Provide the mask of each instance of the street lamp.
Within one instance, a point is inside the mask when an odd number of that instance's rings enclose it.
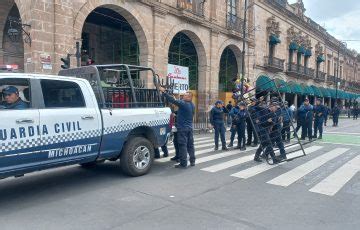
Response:
[[[342,49],[342,50],[346,49],[347,45],[348,44],[344,41],[339,41],[338,50],[338,55],[337,53],[338,59],[337,68],[337,72],[336,76],[337,75],[334,80],[335,86],[336,87],[335,102],[337,105],[338,97],[338,90],[340,82],[339,81],[340,78],[339,77],[340,58],[340,49]]]
[[[241,97],[243,97],[244,93],[244,87],[245,69],[245,50],[246,42],[245,44],[246,32],[246,24],[247,16],[248,4],[248,0],[245,0],[244,7],[244,12],[243,29],[243,36],[242,53],[242,62],[241,85]]]

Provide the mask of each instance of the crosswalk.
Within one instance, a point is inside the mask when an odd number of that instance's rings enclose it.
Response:
[[[244,152],[237,149],[231,149],[228,151],[214,151],[213,136],[195,138],[196,160],[196,165],[202,172],[217,173],[224,172],[222,173],[230,172],[228,176],[247,180],[266,173],[273,175],[280,170],[281,174],[275,176],[273,179],[262,181],[270,186],[278,186],[287,188],[318,169],[326,166],[335,161],[347,155],[352,152],[350,147],[339,147],[333,148],[315,143],[311,146],[305,147],[305,151],[308,156],[290,163],[285,162],[275,165],[269,165],[265,163],[257,163],[253,161],[255,151],[256,147],[248,147]],[[308,189],[310,192],[330,196],[336,195],[360,171],[360,154],[355,152],[355,157],[346,162],[333,172],[332,172],[312,187]],[[302,155],[302,151],[299,145],[292,145],[287,150],[295,150],[288,154],[288,158],[291,158]],[[155,160],[160,163],[169,162],[169,157]],[[176,152],[171,144],[168,149],[171,156]],[[237,142],[236,139],[234,145],[236,146]],[[276,168],[280,169],[277,172]]]

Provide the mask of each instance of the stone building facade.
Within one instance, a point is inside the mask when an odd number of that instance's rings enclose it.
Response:
[[[301,1],[294,5],[289,5],[286,0],[250,0],[247,10],[248,20],[245,39],[242,34],[245,0],[73,0],[5,0],[0,2],[0,64],[16,64],[20,71],[35,73],[57,74],[63,63],[59,60],[69,54],[74,54],[76,41],[81,43],[82,65],[90,57],[95,60],[95,64],[103,64],[111,61],[117,63],[121,62],[149,66],[162,76],[167,76],[167,63],[189,65],[194,84],[191,88],[194,92],[198,110],[203,111],[218,98],[226,99],[230,98],[229,87],[222,86],[231,84],[231,79],[240,76],[242,59],[242,44],[245,40],[245,74],[254,86],[259,76],[265,75],[271,78],[278,76],[285,81],[293,81],[310,85],[326,86],[334,75],[333,66],[337,64],[337,53],[338,41],[313,21],[303,15],[304,9]],[[316,69],[316,59],[319,55],[325,57],[319,68],[321,80],[310,77],[303,78],[295,72],[288,71],[288,67],[289,44],[294,41],[304,46],[305,51],[312,53],[306,59],[309,69]],[[358,59],[347,49],[340,57],[342,86],[355,89],[359,81]],[[272,60],[280,61],[284,68],[273,68],[265,58],[269,56],[269,39],[272,34],[273,39],[282,41],[273,43]],[[11,28],[23,29],[29,36],[23,33],[24,39],[8,35]],[[30,25],[22,27],[11,18],[20,19],[22,24]],[[71,66],[76,67],[76,59],[71,57]],[[298,61],[295,53],[292,62]],[[300,63],[304,66],[304,60]]]

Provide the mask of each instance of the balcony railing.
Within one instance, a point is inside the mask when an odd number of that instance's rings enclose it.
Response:
[[[242,33],[243,31],[243,26],[244,20],[233,14],[229,13],[227,15],[227,29]]]
[[[191,0],[193,1],[185,0],[177,0],[177,6],[179,9],[187,11],[192,13],[198,16],[203,17],[204,17],[204,5],[205,1],[203,0]]]
[[[273,70],[279,71],[283,71],[284,69],[284,64],[285,60],[273,57],[265,57],[265,67]]]
[[[327,81],[326,79],[327,83],[329,83],[334,84],[335,80],[335,76],[329,75],[327,75]]]
[[[308,79],[314,79],[315,77],[315,70],[304,66],[293,63],[289,63],[288,66],[287,73],[295,77],[302,77]]]
[[[315,81],[324,82],[325,80],[326,73],[319,71],[318,72],[316,78],[315,76]]]

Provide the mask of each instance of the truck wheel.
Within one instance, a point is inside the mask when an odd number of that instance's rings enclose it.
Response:
[[[123,150],[121,155],[120,160],[121,167],[124,173],[130,176],[134,177],[143,175],[148,173],[151,168],[153,162],[154,156],[154,151],[152,143],[144,137],[131,137],[126,144]]]

